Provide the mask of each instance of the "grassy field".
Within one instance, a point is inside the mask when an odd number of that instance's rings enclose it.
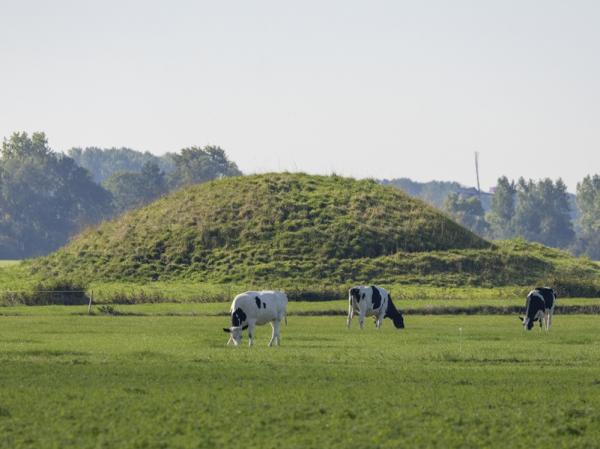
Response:
[[[456,299],[448,300],[441,299],[435,300],[395,300],[396,305],[405,312],[419,314],[440,313],[445,310],[453,310],[452,314],[464,314],[476,308],[486,308],[493,311],[497,309],[500,314],[502,308],[520,309],[517,313],[523,313],[525,300],[521,298],[495,299],[486,298],[465,300]],[[215,303],[177,303],[119,304],[108,304],[116,315],[147,316],[219,316],[228,315],[230,303],[221,302]],[[88,315],[88,305],[72,306],[59,305],[47,306],[19,306],[0,307],[0,316],[42,315]],[[319,315],[338,315],[347,313],[347,300],[326,301],[290,302],[287,309],[290,316]],[[587,313],[600,314],[600,298],[563,298],[558,300],[557,307],[569,309],[573,307],[588,307],[592,306],[598,309]],[[104,315],[104,304],[94,304],[91,309],[93,315]]]
[[[268,349],[269,326],[258,328],[256,347],[225,347],[226,336],[221,330],[228,319],[207,314],[221,311],[208,304],[195,316],[157,316],[168,308],[200,305],[128,305],[149,316],[85,316],[72,314],[73,309],[57,307],[4,308],[0,311],[28,311],[16,316],[0,315],[0,448],[188,448],[233,447],[256,448],[395,448],[399,447],[466,448],[596,447],[600,438],[600,334],[597,316],[557,316],[551,333],[523,332],[513,316],[406,316],[406,330],[397,332],[388,324],[378,333],[369,321],[366,330],[345,330],[343,317],[290,316],[289,325],[282,330],[283,346]]]

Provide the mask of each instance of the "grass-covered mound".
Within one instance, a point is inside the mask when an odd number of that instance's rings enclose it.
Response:
[[[54,254],[33,262],[34,269],[47,275],[75,275],[93,279],[171,279],[180,278],[226,282],[234,280],[259,279],[272,276],[311,279],[334,277],[338,280],[340,267],[361,276],[373,270],[360,268],[369,260],[392,257],[399,253],[420,253],[433,251],[490,249],[491,245],[419,200],[413,199],[394,188],[382,186],[373,181],[362,181],[334,176],[313,176],[302,174],[266,174],[222,179],[178,191],[144,208],[132,212],[81,234],[68,245]]]
[[[440,288],[482,287],[490,289],[519,285],[519,296],[528,288],[540,283],[556,286],[564,294],[575,296],[597,296],[600,292],[600,265],[585,259],[574,258],[565,252],[518,240],[491,244],[458,225],[435,209],[392,188],[369,181],[300,174],[267,174],[218,180],[178,191],[148,206],[86,231],[56,253],[0,272],[0,278],[16,279],[15,272],[28,272],[30,280],[42,285],[52,279],[81,284],[102,285],[101,291],[113,291],[113,296],[137,297],[136,286],[145,285],[144,298],[189,298],[180,290],[185,286],[197,292],[192,295],[210,298],[230,298],[230,289],[267,288],[284,288],[296,298],[338,298],[353,283],[378,283],[391,287],[397,297],[409,288]]]

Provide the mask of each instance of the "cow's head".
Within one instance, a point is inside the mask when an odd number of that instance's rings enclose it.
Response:
[[[399,309],[398,312],[398,313],[393,319],[394,326],[399,329],[403,329],[405,327],[402,313]]]
[[[355,299],[356,301],[360,301],[360,288],[354,287],[350,289],[349,290],[349,299]]]
[[[223,332],[230,333],[230,338],[228,342],[233,341],[234,345],[237,346],[241,343],[242,339],[242,331],[248,328],[248,324],[244,326],[232,326],[228,328],[223,328]]]
[[[223,328],[224,332],[230,333],[230,338],[228,342],[233,341],[236,346],[241,342],[242,338],[242,331],[246,329],[249,325],[244,325],[245,320],[246,322],[247,316],[245,312],[239,306],[231,315],[231,321],[232,325],[228,328]]]
[[[533,328],[534,324],[536,321],[540,321],[540,326],[541,324],[541,320],[543,319],[544,315],[544,311],[542,310],[543,311],[538,311],[534,313],[529,313],[527,316],[523,317],[519,317],[520,320],[522,320],[522,323],[525,330],[530,330]]]
[[[530,330],[533,328],[533,324],[535,320],[536,319],[531,319],[528,317],[523,317],[519,316],[519,319],[522,323],[524,330]]]

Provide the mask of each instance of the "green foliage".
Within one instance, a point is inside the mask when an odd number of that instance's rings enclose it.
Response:
[[[25,133],[16,133],[3,142],[0,160],[0,258],[24,258],[47,253],[63,245],[69,237],[90,224],[98,222],[110,212],[110,194],[93,182],[87,171],[77,166],[72,159],[52,152],[43,133],[35,133],[30,137]]]
[[[423,183],[413,181],[407,178],[397,178],[399,179],[385,180],[381,181],[383,185],[391,185],[403,191],[409,195],[420,199],[440,209],[443,209],[445,200],[450,193],[458,193],[461,189],[461,185],[455,182],[434,181]]]
[[[493,237],[499,239],[506,239],[514,236],[513,224],[513,220],[515,212],[515,203],[516,187],[514,181],[510,181],[505,176],[498,179],[498,180],[492,200],[492,207],[487,219],[490,224]]]
[[[566,248],[571,244],[575,236],[571,218],[571,199],[562,180],[553,181],[547,178],[536,182],[520,178],[517,184],[502,176],[498,181],[492,203],[492,209],[487,217],[491,227],[492,235],[496,238],[511,238],[517,236],[533,242],[538,242],[553,247]]]
[[[31,263],[33,270],[44,275],[67,274],[94,280],[107,279],[167,280],[182,279],[227,283],[284,279],[306,280],[327,279],[337,283],[351,279],[370,279],[383,277],[382,273],[398,273],[408,265],[403,262],[404,253],[469,249],[490,249],[491,245],[428,206],[396,190],[368,181],[298,174],[268,174],[223,179],[180,190],[152,204],[85,232],[57,253]],[[428,258],[425,253],[417,257]]]
[[[54,278],[36,282],[27,288],[22,285],[17,289],[0,291],[0,305],[15,305],[19,304],[30,305],[73,305],[88,304],[89,298],[86,293],[86,288],[85,284],[76,282],[71,279]]]
[[[370,319],[362,332],[355,327],[347,332],[343,317],[290,317],[288,326],[282,329],[282,347],[266,348],[270,330],[267,325],[256,330],[256,347],[225,347],[227,336],[219,329],[228,323],[226,317],[176,316],[156,317],[47,315],[47,306],[38,315],[1,317],[0,447],[13,449],[70,447],[167,448],[239,447],[240,433],[231,429],[243,429],[244,448],[398,448],[520,448],[545,447],[594,448],[600,438],[600,394],[600,339],[595,316],[556,316],[550,333],[524,332],[514,316],[406,316],[407,329],[398,332],[387,323],[376,332]]]
[[[489,226],[485,219],[485,213],[478,196],[466,196],[455,193],[450,193],[445,200],[444,207],[453,219],[463,226],[475,233],[481,236],[487,235],[489,230]]]
[[[175,165],[174,171],[169,176],[169,182],[172,188],[176,188],[196,184],[223,177],[232,176],[238,176],[242,174],[235,163],[228,159],[223,149],[216,146],[206,146],[202,148],[194,146],[189,148],[185,148],[181,150],[180,154],[172,154],[171,157]]]
[[[514,227],[516,234],[528,240],[542,243],[546,245],[557,247],[567,247],[575,238],[570,216],[568,195],[566,191],[566,186],[560,178],[555,182],[547,178],[534,183],[532,180],[526,181],[522,177],[517,184],[517,202],[514,219]]]
[[[87,148],[83,150],[79,148],[69,149],[69,155],[81,166],[86,168],[92,172],[97,182],[101,183],[113,196],[113,202],[116,214],[145,205],[158,198],[170,190],[227,176],[239,176],[241,173],[234,162],[230,161],[220,147],[213,146],[197,147],[183,148],[180,153],[171,153],[158,157],[147,152],[143,153],[126,148],[112,149]]]
[[[161,172],[158,165],[148,161],[142,168],[141,173],[127,172],[121,172],[111,175],[102,185],[112,194],[115,213],[118,214],[128,210],[137,208],[147,204],[158,198],[167,192],[167,184],[165,174]]]
[[[531,286],[544,282],[551,277],[591,279],[599,275],[599,265],[586,259],[577,259],[561,251],[519,240],[491,244],[461,227],[430,207],[394,189],[369,181],[298,174],[269,174],[224,179],[180,190],[148,206],[87,231],[55,254],[28,263],[27,268],[37,277],[70,276],[95,282],[104,281],[157,285],[148,295],[160,295],[160,283],[225,285],[236,284],[243,290],[250,288],[284,288],[317,298],[344,295],[350,283],[375,283],[446,287],[466,287]],[[225,297],[221,288],[207,294],[207,298]]]
[[[580,211],[579,224],[581,231],[581,235],[579,236],[574,249],[577,254],[584,254],[595,259],[600,259],[600,176],[595,175],[592,177],[587,175],[577,186],[577,205]]]
[[[95,181],[100,184],[105,182],[109,178],[118,173],[141,173],[145,164],[153,164],[158,166],[161,171],[167,173],[173,171],[174,167],[174,162],[169,154],[162,156],[156,156],[148,152],[141,152],[126,148],[117,148],[103,149],[95,147],[88,147],[84,149],[78,148],[72,148],[68,151],[68,155],[80,166],[91,172]]]

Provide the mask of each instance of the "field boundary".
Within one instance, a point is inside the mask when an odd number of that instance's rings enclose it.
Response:
[[[86,316],[144,317],[228,317],[230,312],[224,311],[214,312],[192,311],[159,311],[155,312],[124,310],[120,309],[118,304],[97,304],[85,312],[80,310],[72,312],[66,312],[67,315]],[[481,306],[461,307],[446,306],[415,308],[405,308],[401,311],[407,316],[462,315],[493,315],[516,316],[524,314],[524,307],[516,306],[494,306],[485,305]],[[600,304],[598,305],[563,305],[555,307],[555,315],[600,315]],[[287,312],[289,317],[309,317],[346,316],[347,312],[341,309],[327,309],[323,310],[299,310]],[[10,307],[0,307],[0,316],[25,316],[29,313],[13,312]]]

